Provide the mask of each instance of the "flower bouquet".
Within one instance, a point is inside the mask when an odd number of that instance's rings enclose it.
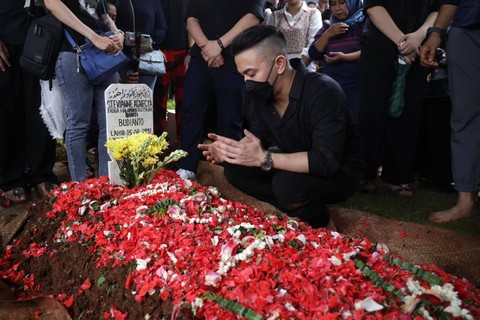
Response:
[[[180,150],[175,150],[169,155],[165,157],[163,161],[159,161],[159,157],[168,147],[168,143],[166,140],[167,132],[164,132],[160,137],[149,133],[142,133],[134,134],[124,138],[108,140],[105,146],[110,150],[120,169],[120,177],[125,183],[128,188],[137,187],[150,183],[157,172],[168,164],[174,162],[187,155],[186,151]]]

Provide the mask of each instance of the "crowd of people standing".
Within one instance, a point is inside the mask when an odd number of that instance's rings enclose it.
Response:
[[[214,161],[208,149],[197,147],[204,143],[209,116],[214,114],[216,121],[213,125],[220,149],[232,141],[255,140],[248,131],[258,120],[250,118],[259,105],[273,107],[273,122],[279,131],[288,123],[289,112],[278,114],[279,106],[294,106],[295,94],[303,95],[292,85],[295,72],[303,72],[302,63],[309,72],[322,73],[339,84],[355,128],[350,131],[350,115],[344,115],[344,124],[324,124],[340,135],[328,143],[326,138],[317,146],[307,138],[302,150],[292,147],[290,152],[306,152],[308,148],[319,148],[340,162],[326,175],[334,178],[342,166],[342,155],[349,144],[345,132],[354,140],[358,136],[363,146],[364,165],[355,166],[359,189],[365,192],[375,192],[379,174],[385,185],[401,196],[413,196],[411,187],[416,171],[416,145],[421,124],[423,99],[429,71],[437,66],[432,61],[433,52],[446,37],[446,31],[455,16],[451,31],[459,37],[448,39],[447,52],[452,51],[449,73],[453,109],[452,118],[453,177],[460,201],[452,210],[431,215],[432,221],[443,222],[471,215],[474,211],[473,196],[480,182],[479,106],[477,73],[462,78],[463,70],[478,70],[478,62],[468,60],[480,47],[480,4],[475,0],[408,0],[399,2],[391,0],[195,0],[107,0],[108,12],[104,11],[103,0],[45,0],[44,5],[66,28],[80,46],[88,39],[98,48],[113,54],[123,50],[132,62],[116,75],[98,85],[91,85],[83,72],[77,72],[75,51],[65,38],[56,65],[56,73],[65,106],[66,118],[65,145],[71,179],[78,182],[87,179],[85,164],[88,134],[92,127],[97,127],[98,175],[107,175],[106,124],[103,93],[110,84],[120,81],[146,83],[154,92],[154,131],[158,134],[166,129],[167,100],[174,96],[176,109],[176,128],[179,147],[188,152],[188,156],[180,161],[178,173],[184,179],[195,179],[198,162],[207,154]],[[24,3],[0,0],[0,186],[6,199],[14,203],[26,201],[33,186],[44,196],[57,182],[52,170],[55,159],[55,144],[39,117],[40,92],[38,81],[21,70],[19,60],[29,21]],[[248,66],[242,71],[231,46],[238,36],[258,25],[273,26],[256,32],[277,46],[276,56],[282,55],[281,45],[285,42],[286,58],[290,63],[274,58],[262,81],[244,81],[254,77],[255,68]],[[162,77],[140,74],[136,69],[138,50],[148,51],[162,49],[166,57],[167,73]],[[400,95],[402,100],[400,116],[391,116],[389,112],[396,89],[400,64],[408,65]],[[125,43],[125,32],[140,32],[149,36],[151,44],[143,48]],[[264,140],[265,160],[247,166],[266,165],[278,171],[274,160],[287,150],[271,150]],[[314,160],[307,157],[309,166],[327,166],[333,159]],[[311,167],[299,171],[310,176],[323,176],[324,171]],[[113,32],[111,37],[99,37],[97,30]],[[463,97],[469,97],[469,108],[461,106]],[[263,43],[253,41],[251,48],[264,48]],[[468,45],[465,58],[457,51]],[[330,80],[317,80],[323,86],[330,86]],[[344,105],[343,99],[326,102]]]

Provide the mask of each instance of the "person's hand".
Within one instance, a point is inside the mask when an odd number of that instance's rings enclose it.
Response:
[[[210,162],[216,164],[222,163],[224,161],[221,153],[219,149],[217,149],[217,142],[212,142],[214,143],[206,144],[199,144],[198,147],[201,150],[203,155],[209,163]]]
[[[216,41],[217,40],[209,40],[202,48],[202,49],[201,53],[203,58],[207,63],[208,65],[212,65],[215,58],[221,54],[222,50]]]
[[[329,53],[324,55],[324,60],[328,63],[332,63],[330,64],[346,61],[346,55],[342,52],[331,52]]]
[[[117,54],[123,49],[124,39],[124,35],[120,33],[117,33],[108,37],[111,39],[112,39],[116,46],[117,46],[121,49],[117,52]]]
[[[91,40],[92,42],[97,48],[110,54],[114,54],[118,53],[121,49],[114,41],[114,40],[108,37],[105,37],[98,35]]]
[[[411,64],[416,61],[418,57],[418,53],[416,52],[414,52],[408,55],[403,55],[403,57],[404,61],[408,64]]]
[[[220,155],[222,160],[229,163],[239,165],[253,167],[259,167],[264,158],[265,153],[260,140],[247,130],[244,130],[245,137],[240,141],[238,141],[214,134],[209,134],[208,137],[214,140],[215,148],[215,152]]]
[[[8,49],[4,42],[0,40],[0,69],[4,72],[5,72],[7,67],[11,67],[10,61],[9,58],[9,54]]]
[[[327,33],[329,38],[330,38],[334,37],[338,35],[345,34],[348,32],[349,28],[348,24],[341,22],[340,22],[332,24],[327,30],[326,33]]]
[[[422,46],[420,50],[420,62],[422,66],[429,68],[434,68],[439,66],[435,59],[436,50],[440,45],[442,40],[440,36],[435,33],[431,33],[424,44]]]
[[[422,33],[421,35],[419,31],[415,31],[417,32],[410,33],[403,36],[400,40],[398,44],[397,43],[399,53],[403,55],[404,56],[408,56],[414,53],[417,55],[419,54],[419,49],[424,38],[424,36]]]
[[[213,61],[209,66],[209,67],[213,68],[217,68],[221,67],[224,63],[224,59],[222,55],[218,55],[220,56],[215,57]]]

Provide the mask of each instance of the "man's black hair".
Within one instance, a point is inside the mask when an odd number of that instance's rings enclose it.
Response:
[[[255,46],[264,41],[268,48],[275,51],[276,54],[283,54],[286,50],[286,40],[284,34],[277,28],[273,26],[267,25],[256,25],[245,30],[237,36],[234,40],[232,44],[232,52],[234,56],[242,52]]]

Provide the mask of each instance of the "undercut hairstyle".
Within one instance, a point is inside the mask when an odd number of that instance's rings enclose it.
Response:
[[[232,44],[232,52],[234,56],[239,54],[246,50],[253,48],[257,51],[258,54],[268,56],[275,56],[282,55],[287,56],[286,47],[286,40],[284,34],[276,27],[268,25],[256,25],[249,28],[240,33],[234,40]]]

